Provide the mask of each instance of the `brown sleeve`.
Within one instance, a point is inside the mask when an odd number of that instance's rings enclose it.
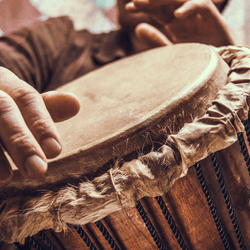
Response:
[[[24,28],[16,32],[4,36],[0,38],[0,66],[6,67],[13,72],[19,77],[33,86],[40,92],[53,87],[49,85],[53,85],[53,81],[57,81],[57,85],[64,84],[57,80],[55,75],[60,73],[57,68],[65,66],[60,61],[65,58],[74,61],[74,58],[69,58],[69,55],[65,55],[65,53],[71,53],[70,49],[77,33],[74,29],[72,21],[68,17],[64,16],[64,17],[51,18],[43,22],[37,22],[30,27]],[[77,58],[80,53],[74,54],[74,50],[71,54]],[[73,73],[69,76],[74,78]],[[87,37],[89,33],[85,31]],[[80,49],[84,51],[84,47]]]

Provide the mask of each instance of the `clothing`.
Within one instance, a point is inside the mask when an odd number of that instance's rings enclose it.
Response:
[[[131,54],[131,47],[128,35],[124,31],[120,30],[101,34],[92,34],[86,30],[76,31],[71,20],[66,16],[51,18],[43,22],[37,22],[31,26],[0,38],[0,65],[10,70],[22,79],[37,89],[40,93],[46,91],[54,89],[83,75],[103,65]]]

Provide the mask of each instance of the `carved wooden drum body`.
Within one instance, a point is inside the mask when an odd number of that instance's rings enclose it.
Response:
[[[230,102],[226,100],[232,87],[228,82],[229,67],[212,47],[199,44],[184,44],[148,51],[119,61],[104,67],[58,89],[75,93],[81,101],[81,111],[77,116],[69,121],[58,124],[64,147],[62,154],[56,159],[49,163],[48,173],[40,180],[24,180],[16,170],[12,183],[0,188],[0,200],[1,204],[0,217],[0,241],[13,242],[20,242],[19,247],[50,249],[216,249],[250,249],[249,174],[248,152],[244,140],[243,127],[237,120],[238,112],[241,116],[243,105],[238,105],[237,100],[230,95]],[[236,108],[229,103],[237,102]]]

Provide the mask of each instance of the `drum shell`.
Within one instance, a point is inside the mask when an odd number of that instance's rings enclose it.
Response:
[[[87,166],[92,166],[91,164],[104,167],[105,170],[114,164],[112,156],[115,150],[116,156],[129,160],[133,157],[138,157],[141,153],[156,147],[156,143],[163,143],[169,131],[170,132],[176,132],[182,127],[185,122],[191,122],[193,118],[194,113],[190,112],[181,122],[177,119],[178,127],[169,129],[164,128],[164,123],[167,116],[151,123],[151,118],[142,124],[147,126],[147,130],[139,126],[127,138],[124,134],[120,134],[117,138],[106,140],[104,144],[99,144],[85,150],[76,151],[71,155],[50,163],[51,169],[55,169],[62,164],[64,169],[73,167],[73,169],[80,165]],[[192,249],[198,249],[206,244],[209,245],[207,249],[220,245],[218,235],[214,236],[217,232],[208,207],[206,207],[206,199],[201,197],[201,189],[195,175],[194,168],[191,168],[187,176],[179,180],[170,192],[163,197],[187,245]],[[117,212],[101,220],[121,249],[137,249],[141,246],[146,249],[154,249],[154,243],[139,215],[135,208],[123,208],[121,212]],[[162,214],[157,203],[154,198],[142,198],[141,203],[148,215],[165,246],[173,249],[177,249],[178,244]],[[83,227],[93,242],[95,242],[99,249],[107,249],[109,246],[94,224],[89,224]],[[75,245],[78,239],[82,241],[71,226],[68,231],[66,239],[63,237],[59,240],[64,243],[65,248],[73,249],[72,244]],[[207,158],[201,164],[205,173],[207,168],[211,168],[211,164]],[[89,172],[77,172],[72,178],[77,179],[81,175]],[[80,247],[84,249],[85,245],[77,243],[75,248]],[[44,179],[50,181],[51,171]],[[236,163],[239,157],[241,164],[243,157],[236,155]],[[54,233],[47,231],[44,233],[51,237]],[[241,222],[248,217],[246,211]],[[75,239],[66,243],[67,237]],[[206,109],[203,105],[200,110],[204,113]],[[197,210],[201,210],[199,218],[197,215]],[[174,116],[174,112],[169,115],[170,119]],[[58,245],[52,236],[51,241]],[[213,235],[212,241],[206,240]],[[217,202],[220,208],[220,197]],[[230,224],[225,218],[224,220],[226,224]],[[218,86],[214,94],[215,95],[217,90],[222,86]],[[227,211],[223,208],[221,214]],[[45,187],[38,184],[38,188]],[[38,235],[34,237],[39,241]],[[88,155],[92,155],[90,161]],[[23,187],[29,184],[27,181]],[[230,228],[228,234],[232,234]],[[59,233],[60,237],[65,233]],[[93,170],[100,170],[99,167]],[[213,100],[212,95],[209,100]],[[100,154],[97,159],[96,154]],[[215,184],[209,184],[213,187]],[[213,192],[217,194],[218,190]],[[235,239],[232,244],[235,245]],[[233,189],[240,190],[237,188],[231,188]],[[244,188],[243,194],[246,193]],[[203,234],[206,230],[208,233]],[[188,226],[185,222],[188,221]],[[243,228],[248,228],[244,225]],[[200,233],[198,237],[197,232]],[[123,226],[126,225],[127,229]],[[246,233],[242,230],[245,235]]]
[[[167,194],[162,197],[174,221],[188,248],[194,250],[224,249],[220,236],[215,223],[196,173],[195,167],[191,167],[187,175],[176,182],[173,187]],[[248,188],[250,185],[250,180],[245,161],[238,141],[228,148],[216,153],[230,197],[242,235],[244,239],[247,249],[250,248],[250,221]],[[136,208],[125,208],[114,213],[101,220],[120,249],[158,249],[154,241],[140,215]],[[200,162],[201,167],[207,184],[217,209],[222,224],[229,242],[231,249],[240,249],[235,233],[215,171],[210,156]],[[149,197],[145,197],[140,201],[155,229],[166,249],[181,249],[167,221],[164,216],[160,207],[155,198]],[[57,234],[49,231],[44,231],[54,245],[59,249],[89,249],[75,229],[71,227],[67,233],[61,233]],[[91,223],[82,227],[90,239],[98,249],[111,249],[107,241],[94,223]],[[38,235],[35,237],[46,250],[46,246]]]

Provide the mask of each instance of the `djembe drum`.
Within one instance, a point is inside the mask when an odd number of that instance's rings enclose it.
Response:
[[[126,58],[97,70],[58,89],[75,93],[81,101],[81,112],[74,118],[58,125],[64,147],[62,154],[56,159],[49,163],[48,174],[37,180],[24,180],[17,170],[11,182],[0,188],[0,241],[15,242],[22,249],[110,249],[250,249],[249,172],[249,159],[247,147],[244,140],[243,126],[240,120],[244,120],[244,126],[249,127],[247,119],[249,86],[240,82],[228,84],[229,67],[212,47],[199,44],[181,44],[168,47],[155,49]]]

